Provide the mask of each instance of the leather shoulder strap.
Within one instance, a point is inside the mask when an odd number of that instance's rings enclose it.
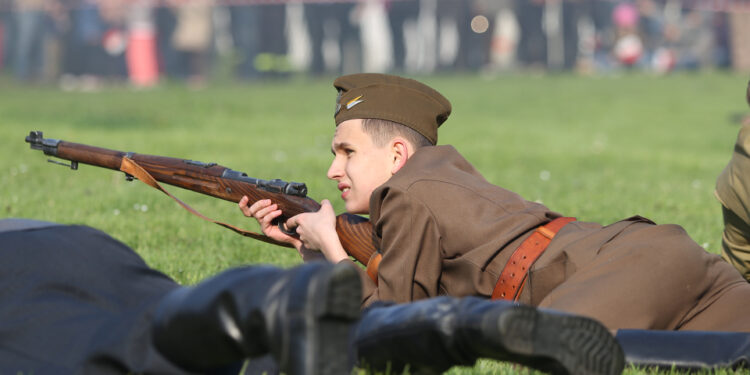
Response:
[[[547,224],[536,228],[532,234],[525,240],[521,244],[513,253],[509,259],[500,275],[492,294],[492,299],[514,300],[518,299],[525,284],[530,269],[533,264],[544,251],[558,231],[563,227],[576,219],[571,217],[561,217],[553,220]]]

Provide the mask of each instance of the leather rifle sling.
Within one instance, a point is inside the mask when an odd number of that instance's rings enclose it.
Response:
[[[374,282],[377,287],[378,284],[378,279],[377,275],[380,262],[383,256],[377,251],[373,253],[366,266],[366,271],[371,280]]]
[[[242,235],[251,238],[276,245],[287,247],[292,247],[291,245],[274,240],[262,234],[244,230],[232,225],[223,222],[217,221],[207,217],[180,200],[163,188],[144,168],[139,165],[132,159],[124,156],[121,163],[120,170],[151,186],[169,196],[189,212],[205,220],[224,227]]]
[[[519,297],[527,279],[531,267],[547,247],[558,231],[567,224],[577,219],[570,217],[561,217],[555,219],[543,226],[537,227],[531,235],[525,240],[521,244],[512,254],[501,273],[492,294],[491,299],[495,300],[499,299],[516,301]]]

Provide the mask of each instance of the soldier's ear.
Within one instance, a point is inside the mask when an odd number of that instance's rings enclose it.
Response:
[[[408,141],[402,138],[394,138],[391,142],[391,150],[393,159],[393,163],[392,167],[391,174],[395,174],[397,172],[403,167],[410,156],[411,150]]]

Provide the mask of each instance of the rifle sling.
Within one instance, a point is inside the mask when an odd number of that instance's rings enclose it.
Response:
[[[378,279],[377,275],[379,267],[379,264],[383,256],[377,251],[372,254],[372,255],[366,265],[366,272],[370,278],[375,284],[377,287],[378,283]]]
[[[139,165],[132,159],[127,157],[123,157],[120,168],[121,171],[133,176],[139,180],[166,194],[188,211],[196,216],[231,230],[241,235],[272,244],[287,247],[292,247],[290,244],[279,242],[259,233],[244,230],[232,225],[223,222],[217,221],[207,217],[180,200],[163,188],[144,168]]]

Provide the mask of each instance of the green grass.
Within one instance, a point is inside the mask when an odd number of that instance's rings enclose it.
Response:
[[[113,88],[94,93],[62,93],[52,88],[19,86],[0,81],[0,212],[0,217],[21,217],[88,225],[101,229],[135,249],[152,266],[189,285],[229,267],[262,262],[287,267],[300,263],[296,252],[247,239],[190,215],[161,193],[139,182],[126,182],[121,173],[83,165],[76,171],[45,162],[48,157],[29,149],[23,138],[30,130],[42,130],[47,137],[121,150],[215,162],[260,178],[279,178],[307,183],[313,199],[331,198],[338,213],[343,210],[335,185],[324,177],[329,162],[335,92],[329,79],[314,80],[296,79],[248,85],[221,85],[194,92],[175,85],[144,91]],[[722,225],[719,205],[712,194],[716,177],[728,161],[739,126],[732,116],[748,112],[744,99],[746,76],[705,72],[701,75],[580,77],[570,76],[500,76],[490,79],[467,75],[420,77],[450,98],[454,109],[450,120],[441,128],[439,143],[455,145],[490,181],[538,201],[563,214],[606,224],[638,213],[660,223],[679,223],[711,253],[719,250]],[[171,192],[209,216],[251,229],[258,229],[233,204],[172,187]],[[472,368],[455,368],[456,374],[515,373],[520,369],[484,360]]]

